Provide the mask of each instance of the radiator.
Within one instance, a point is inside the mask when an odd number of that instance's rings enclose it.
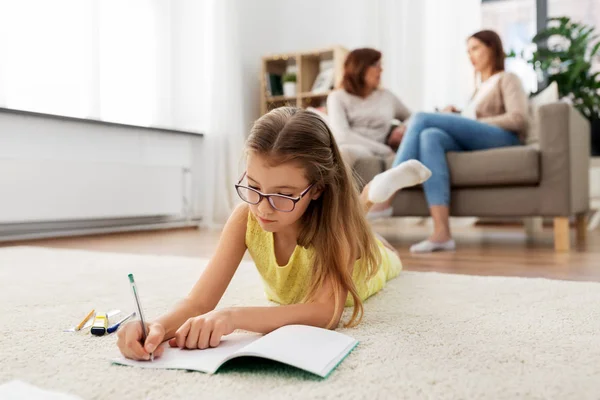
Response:
[[[13,223],[138,217],[159,216],[180,216],[184,214],[188,196],[190,175],[188,170],[179,166],[161,166],[73,161],[72,162],[33,160],[0,159],[0,224]]]

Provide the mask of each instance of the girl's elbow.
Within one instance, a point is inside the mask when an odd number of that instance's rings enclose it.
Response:
[[[316,326],[323,329],[332,330],[336,330],[339,325],[341,318],[336,317],[331,319],[320,321]]]
[[[343,312],[343,308],[336,310],[332,308],[327,314],[326,312],[326,320],[321,327],[327,329],[331,330],[335,330],[338,326],[341,320]]]
[[[343,310],[336,310],[333,304],[317,302],[313,304],[319,308],[311,310],[311,322],[310,324],[316,327],[325,329],[334,330],[338,325],[341,319],[342,314]]]

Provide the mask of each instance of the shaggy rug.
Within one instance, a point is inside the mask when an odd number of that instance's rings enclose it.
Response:
[[[108,360],[117,355],[115,334],[97,338],[88,334],[62,332],[75,324],[91,309],[132,311],[134,307],[127,276],[130,272],[135,274],[147,318],[151,319],[165,311],[188,291],[201,272],[206,260],[192,258],[130,255],[23,247],[0,248],[0,311],[3,328],[0,332],[0,384],[17,379],[44,389],[62,392],[83,398],[140,398],[159,399],[186,398],[219,399],[249,398],[253,399],[312,398],[373,399],[458,399],[477,398],[494,399],[513,398],[600,399],[600,284],[535,279],[480,277],[427,273],[404,272],[381,292],[366,302],[364,320],[358,327],[341,331],[359,340],[360,344],[327,379],[323,380],[293,368],[271,362],[249,359],[227,363],[217,375],[171,370],[150,370],[111,365]],[[266,305],[259,277],[251,263],[243,262],[219,306]]]

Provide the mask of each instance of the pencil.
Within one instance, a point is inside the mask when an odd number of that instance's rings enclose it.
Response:
[[[82,321],[76,326],[75,330],[78,331],[82,329],[82,328],[85,324],[95,313],[95,309],[92,309]]]

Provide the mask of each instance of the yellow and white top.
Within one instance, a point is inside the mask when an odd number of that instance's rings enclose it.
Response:
[[[309,288],[313,264],[313,249],[296,246],[287,264],[283,266],[278,265],[275,254],[273,232],[263,231],[253,214],[249,211],[245,241],[249,252],[263,280],[267,299],[282,304],[295,304],[301,302],[307,293]],[[382,254],[382,261],[376,274],[368,280],[361,276],[360,259],[356,261],[353,275],[353,279],[360,297],[363,301],[379,291],[384,287],[387,281],[398,275],[402,268],[401,262],[397,255],[377,240],[378,246]],[[353,298],[349,295],[346,301],[346,306],[353,306]]]

